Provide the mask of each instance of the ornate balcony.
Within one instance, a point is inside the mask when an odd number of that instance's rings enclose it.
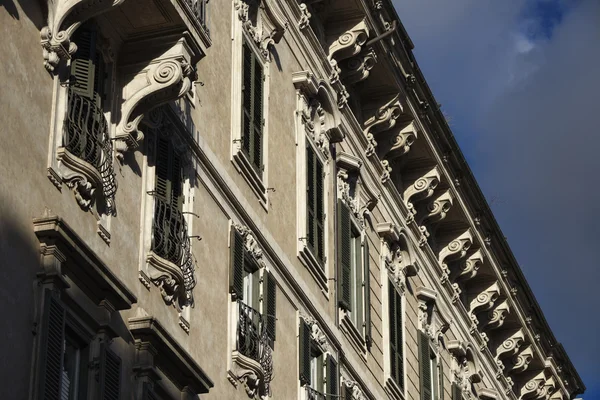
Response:
[[[87,209],[96,201],[95,191],[101,187],[104,201],[104,209],[100,212],[113,215],[115,211],[114,199],[117,187],[113,168],[112,149],[112,144],[108,136],[108,124],[102,110],[98,108],[95,102],[77,93],[69,87],[67,113],[64,125],[63,142],[63,148],[59,150],[58,156],[63,168],[63,177],[69,187],[75,191],[78,202],[83,209]]]
[[[233,364],[232,373],[235,379],[241,381],[244,385],[249,396],[253,397],[257,396],[264,397],[268,395],[270,391],[270,383],[272,378],[273,366],[271,340],[267,332],[267,327],[263,316],[256,310],[240,301],[237,302],[238,314],[238,318],[236,334],[236,347],[233,353]]]
[[[193,297],[192,290],[196,284],[193,258],[191,252],[191,245],[184,213],[175,206],[168,203],[159,197],[155,196],[155,209],[152,230],[153,234],[150,254],[147,260],[152,269],[150,276],[153,283],[161,288],[161,293],[166,303],[185,307],[193,304]]]

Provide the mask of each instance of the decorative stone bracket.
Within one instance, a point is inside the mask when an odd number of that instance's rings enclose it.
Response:
[[[548,369],[541,370],[528,381],[521,389],[519,400],[539,400],[547,398],[554,390],[556,385],[552,376]]]
[[[469,312],[471,314],[471,318],[475,319],[477,314],[484,311],[490,310],[500,295],[500,288],[498,282],[494,282],[489,286],[482,291],[474,298],[470,301]]]
[[[367,79],[371,71],[377,62],[377,56],[375,51],[373,48],[369,48],[344,62],[341,67],[341,78],[344,83],[348,85],[352,85],[358,83]]]
[[[438,294],[435,290],[421,286],[416,289],[415,294],[416,297],[419,301],[419,328],[424,332],[437,344],[440,339],[450,326],[450,319],[448,316],[448,312],[444,310],[436,303]]]
[[[42,28],[40,33],[41,37],[41,44],[43,49],[44,65],[49,72],[53,72],[61,60],[69,60],[76,51],[77,47],[75,43],[71,42],[71,38],[76,29],[84,22],[93,17],[109,11],[122,4],[126,0],[48,0],[48,17],[47,21],[48,25]]]
[[[421,232],[421,243],[424,243],[430,235],[430,232],[427,226],[442,221],[453,206],[454,198],[449,189],[437,195],[434,195],[430,201],[426,203],[421,203],[417,209],[417,216],[415,218]],[[408,214],[407,223],[411,223],[412,222],[411,218],[412,214]]]
[[[288,26],[288,22],[284,14],[276,0],[236,0],[234,3],[240,20],[243,26],[246,31],[256,44],[265,59],[270,61],[270,47],[279,42],[283,36]],[[261,13],[260,18],[256,19],[261,21],[255,25],[252,21],[252,15]]]
[[[456,360],[455,374],[458,379],[459,386],[464,390],[470,391],[470,383],[479,383],[482,379],[482,374],[478,366],[478,364],[471,346],[459,340],[452,340],[447,343],[447,348]]]
[[[157,43],[156,38],[152,43],[136,43],[137,47],[147,45],[153,47],[157,44],[162,47],[159,55],[147,63],[137,61],[134,65],[124,66],[126,70],[134,70],[133,76],[123,88],[121,116],[115,135],[118,158],[122,159],[125,152],[137,146],[144,136],[143,132],[139,129],[139,124],[143,118],[149,111],[158,106],[182,97],[192,88],[192,83],[196,78],[196,73],[192,62],[200,52],[195,48],[191,47],[192,41],[184,36],[178,38],[173,44]]]
[[[473,243],[473,235],[470,228],[468,230],[448,242],[447,245],[443,246],[439,252],[438,259],[439,263],[444,271],[448,271],[448,262],[455,261],[460,259],[466,256],[467,252]],[[443,203],[439,199],[443,197],[438,198],[438,209],[444,207]]]
[[[519,328],[515,333],[511,335],[507,338],[500,344],[496,350],[496,362],[500,367],[505,368],[501,360],[511,356],[517,353],[525,341],[525,335],[523,330]]]
[[[471,279],[475,277],[483,262],[484,257],[480,248],[467,257],[465,260],[461,261],[451,273],[450,279],[454,282],[464,282]]]
[[[362,20],[352,28],[341,34],[339,38],[334,41],[329,47],[328,59],[337,61],[338,63],[343,60],[354,56],[360,53],[369,36],[369,31],[367,27],[366,22]]]
[[[507,316],[510,312],[510,308],[507,298],[505,300],[499,303],[494,309],[489,311],[487,315],[488,319],[484,326],[484,329],[496,329],[500,328],[503,324]]]
[[[366,151],[368,156],[374,155],[377,144],[375,139],[378,134],[389,130],[396,125],[397,121],[404,112],[404,108],[400,100],[400,94],[398,94],[378,109],[373,116],[366,120],[364,124],[364,133],[370,143]]]
[[[434,193],[434,191],[440,182],[441,176],[438,166],[434,166],[433,168],[425,172],[421,171],[414,172],[411,174],[407,174],[406,179],[410,182],[411,176],[415,176],[414,183],[407,187],[404,191],[403,196],[406,207],[412,214],[416,214],[417,210],[415,206],[417,202],[430,198]]]
[[[313,342],[317,345],[322,353],[328,353],[331,347],[329,343],[325,334],[315,319],[305,314],[301,314],[300,316],[302,319],[308,326],[310,330],[310,337]]]
[[[342,388],[343,386],[345,396],[344,399],[349,400],[368,400],[363,391],[360,385],[355,381],[342,377]]]
[[[412,259],[409,247],[409,242],[401,231],[391,222],[379,223],[376,228],[378,234],[385,242],[384,262],[390,276],[398,287],[403,291],[406,289],[406,278],[417,275],[419,268],[418,264]]]

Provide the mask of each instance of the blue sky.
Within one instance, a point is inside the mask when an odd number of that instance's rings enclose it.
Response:
[[[600,170],[600,124],[595,121],[600,112],[600,0],[394,0],[399,15],[415,45],[415,55],[442,109],[449,119],[451,127],[503,230],[558,340],[562,342],[588,389],[583,399],[600,400],[600,297],[597,293],[600,280],[600,188],[597,183]]]

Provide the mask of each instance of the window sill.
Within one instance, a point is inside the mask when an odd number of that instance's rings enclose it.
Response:
[[[385,390],[388,394],[391,399],[398,400],[404,400],[404,396],[403,391],[394,380],[390,377],[389,376],[386,380],[384,388]]]
[[[256,171],[253,165],[251,164],[246,155],[241,149],[237,149],[233,156],[232,162],[239,173],[243,176],[259,199],[262,206],[268,211],[268,198],[266,189],[263,180]]]
[[[302,244],[302,248],[299,252],[298,257],[302,263],[309,271],[321,289],[324,294],[328,297],[328,281],[327,277],[325,273],[325,265],[321,264],[316,258],[310,249],[304,244]]]
[[[341,317],[341,321],[340,326],[346,337],[348,338],[355,349],[365,360],[366,358],[367,351],[366,342],[361,333],[358,329],[350,319],[345,311],[341,309],[340,313]]]

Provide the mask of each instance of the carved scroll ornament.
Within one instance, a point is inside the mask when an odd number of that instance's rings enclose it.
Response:
[[[48,25],[42,28],[40,33],[45,67],[49,72],[53,72],[61,60],[69,60],[76,51],[77,47],[75,43],[71,41],[72,35],[81,24],[91,18],[106,12],[122,4],[126,0],[50,0],[48,3],[48,17],[47,21]]]
[[[440,173],[438,167],[436,166],[422,174],[409,186],[404,191],[404,201],[409,211],[415,215],[416,212],[415,204],[432,196],[436,187],[439,185],[440,179]]]

